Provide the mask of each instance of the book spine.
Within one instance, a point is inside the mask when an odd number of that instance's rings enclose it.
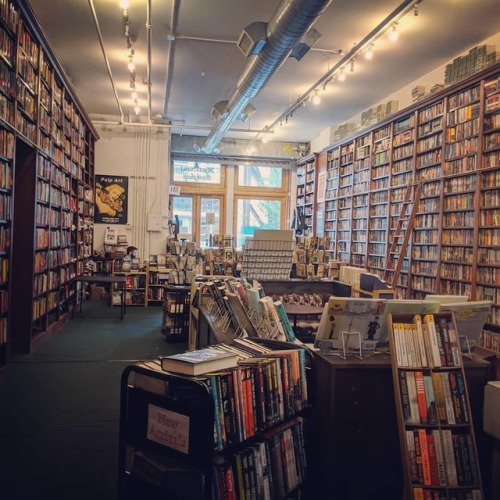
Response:
[[[427,435],[425,429],[418,429],[418,433],[419,437],[421,453],[422,461],[422,465],[424,484],[427,485],[431,485],[432,481],[430,461],[428,448]]]
[[[415,371],[414,373],[416,389],[417,397],[418,410],[419,410],[420,423],[427,424],[428,422],[427,407],[427,403],[425,389],[423,372],[419,371]]]
[[[443,453],[442,448],[441,437],[441,433],[437,430],[433,430],[432,432],[436,457],[438,476],[438,484],[441,486],[446,486],[446,474]]]

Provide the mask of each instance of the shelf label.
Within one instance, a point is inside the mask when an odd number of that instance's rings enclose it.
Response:
[[[186,454],[189,454],[189,424],[190,420],[188,416],[174,412],[168,410],[151,404],[148,404],[148,420],[147,439],[158,443]]]

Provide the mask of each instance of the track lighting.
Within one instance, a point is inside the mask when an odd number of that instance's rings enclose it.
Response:
[[[321,103],[321,99],[319,95],[318,96],[318,91],[316,90],[315,94],[312,99],[312,103],[317,106],[318,105]]]
[[[339,73],[338,79],[340,82],[344,82],[346,78],[346,76],[344,72],[344,68],[342,67],[340,70],[340,75]]]
[[[365,52],[364,56],[366,60],[371,60],[373,57],[373,44],[371,44]]]
[[[418,16],[419,14],[418,7],[418,3],[415,3],[414,6],[414,16]]]
[[[394,23],[390,32],[389,37],[390,41],[394,42],[397,41],[399,36],[397,30],[397,23]]]
[[[350,68],[350,72],[354,72],[354,63],[355,59],[353,59],[352,61],[351,59]]]

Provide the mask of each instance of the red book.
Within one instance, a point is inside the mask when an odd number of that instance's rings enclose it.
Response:
[[[421,423],[426,424],[428,423],[427,400],[426,398],[425,387],[423,372],[417,370],[414,374],[416,386],[417,396],[417,400],[420,418]]]
[[[431,477],[432,485],[439,485],[440,483],[439,479],[437,458],[434,440],[434,435],[431,433],[427,433],[427,446],[429,458],[430,468]]]
[[[424,485],[431,485],[432,481],[430,463],[428,448],[427,435],[425,429],[419,429],[418,432],[420,444],[422,463],[423,477],[424,481]]]

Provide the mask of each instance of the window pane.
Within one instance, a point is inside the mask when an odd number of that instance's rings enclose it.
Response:
[[[239,166],[238,179],[238,184],[241,186],[268,188],[281,188],[282,184],[282,168],[259,166]]]
[[[173,208],[174,220],[177,214],[179,221],[179,235],[183,235],[191,239],[192,235],[193,225],[193,200],[191,197],[173,196]]]
[[[185,161],[174,161],[174,182],[200,183],[209,184],[221,184],[221,165],[217,164]]]
[[[213,234],[220,234],[220,207],[221,203],[219,198],[206,198],[202,197],[201,201],[200,244],[201,248],[213,246],[211,238]]]
[[[240,248],[245,243],[246,237],[253,236],[255,229],[280,229],[281,211],[281,201],[275,200],[253,199],[239,199],[237,206],[237,247]]]

